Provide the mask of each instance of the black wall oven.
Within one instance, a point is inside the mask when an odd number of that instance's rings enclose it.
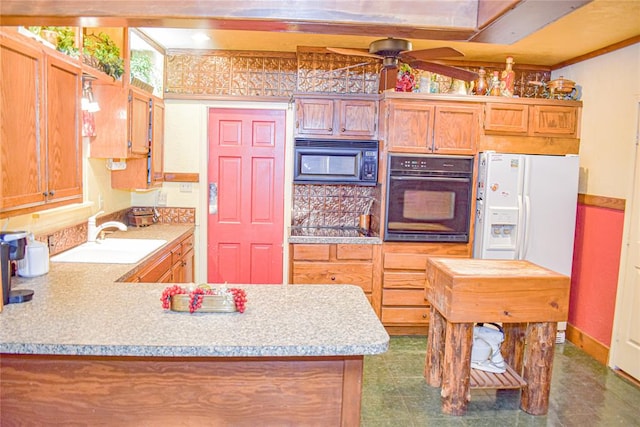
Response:
[[[384,241],[433,242],[469,242],[473,181],[474,156],[408,155],[390,154],[388,158],[387,180],[386,215],[384,227]]]

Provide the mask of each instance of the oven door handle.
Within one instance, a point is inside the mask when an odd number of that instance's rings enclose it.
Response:
[[[470,182],[470,178],[460,177],[435,177],[413,176],[410,177],[406,176],[397,177],[399,176],[390,176],[391,180],[406,181],[412,180],[427,181],[437,181],[460,182]]]

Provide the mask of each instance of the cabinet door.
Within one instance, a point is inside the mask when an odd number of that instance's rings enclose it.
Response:
[[[150,122],[150,113],[151,99],[149,95],[136,90],[131,89],[129,103],[129,135],[130,151],[132,156],[146,156],[149,152]]]
[[[314,135],[323,136],[332,135],[334,131],[333,127],[334,107],[334,102],[330,99],[298,99],[296,102],[296,135],[309,136]]]
[[[488,134],[505,134],[526,135],[528,130],[529,106],[516,104],[490,103],[485,104],[484,132]]]
[[[80,67],[49,55],[47,61],[47,114],[46,118],[47,126],[47,178],[48,184],[47,201],[74,200],[80,201],[82,197],[82,157],[80,104],[82,85],[82,76]]]
[[[151,186],[158,186],[162,184],[163,178],[163,164],[164,142],[164,114],[165,110],[163,101],[158,98],[154,98],[153,103],[152,130],[151,159],[150,182]]]
[[[474,154],[476,149],[480,123],[479,120],[481,107],[477,106],[455,106],[436,106],[434,124],[433,151],[439,154]]]
[[[435,109],[433,105],[417,102],[390,102],[388,111],[387,140],[389,151],[402,152],[429,153],[431,152],[433,134],[432,133],[434,114]]]
[[[44,203],[46,189],[44,160],[46,156],[45,131],[43,127],[43,105],[44,83],[42,78],[44,56],[41,51],[0,35],[0,116],[0,173],[2,177],[0,181],[0,212],[25,205],[35,205]]]
[[[532,120],[531,133],[536,136],[542,135],[564,137],[577,137],[578,118],[577,115],[578,109],[574,107],[540,105],[532,106],[531,122]]]
[[[338,133],[342,136],[354,136],[364,138],[375,138],[377,118],[377,102],[373,100],[338,100]]]

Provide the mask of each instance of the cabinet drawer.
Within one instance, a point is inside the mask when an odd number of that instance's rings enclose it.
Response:
[[[328,261],[330,254],[330,245],[318,244],[294,244],[293,247],[293,259],[296,260],[324,261]]]
[[[160,281],[167,271],[170,271],[172,264],[172,257],[170,252],[165,252],[150,264],[144,268],[136,274],[139,282],[150,282],[155,283]]]
[[[414,288],[424,290],[426,283],[426,274],[417,272],[402,272],[394,271],[388,272],[389,271],[383,273],[383,288]]]
[[[386,253],[384,256],[383,267],[387,269],[419,270],[424,272],[426,269],[428,255],[422,254],[391,253]]]
[[[194,245],[194,238],[193,234],[181,241],[181,250],[182,254],[186,254],[189,250],[193,249]]]
[[[382,305],[387,306],[397,305],[404,306],[428,306],[428,302],[425,298],[425,293],[422,289],[410,290],[388,289],[383,289],[382,296]]]
[[[429,324],[429,308],[425,307],[424,308],[404,307],[382,307],[381,314],[381,321],[385,324],[394,324],[398,323],[405,324]]]
[[[172,264],[174,264],[181,260],[183,252],[182,249],[182,245],[179,243],[175,245],[170,249],[171,255],[172,261],[171,259]]]
[[[322,263],[317,263],[293,262],[293,284],[351,284],[359,286],[366,292],[372,292],[372,284],[373,268],[372,263],[332,263],[328,264]]]
[[[373,257],[373,245],[362,245],[350,244],[346,245],[342,244],[338,244],[336,251],[336,259],[353,260],[371,260]]]

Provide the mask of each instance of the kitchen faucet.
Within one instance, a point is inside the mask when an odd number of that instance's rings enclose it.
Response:
[[[104,223],[99,226],[96,226],[96,218],[105,211],[99,211],[95,215],[88,217],[88,233],[87,242],[95,242],[100,232],[105,229],[115,227],[122,231],[127,231],[127,226],[121,222],[115,221],[108,221]]]

